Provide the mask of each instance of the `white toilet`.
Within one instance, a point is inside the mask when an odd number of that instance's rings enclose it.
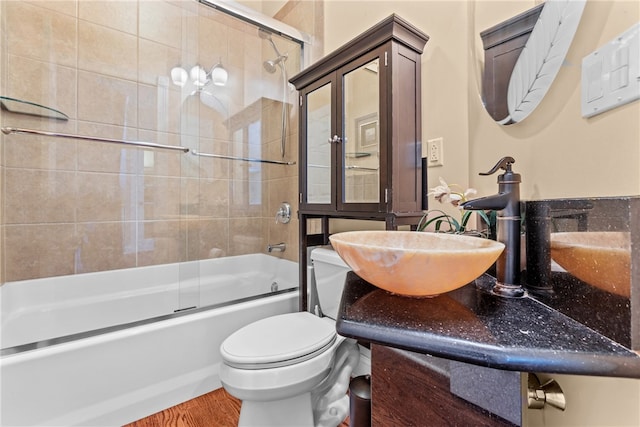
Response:
[[[223,360],[219,375],[223,386],[229,393],[242,401],[239,426],[338,426],[349,413],[349,399],[346,393],[352,373],[357,368],[360,357],[360,350],[356,341],[339,336],[336,332],[335,323],[345,278],[349,268],[333,250],[325,248],[316,248],[311,254],[315,280],[311,280],[310,288],[316,287],[322,312],[326,317],[320,317],[308,312],[289,313],[260,320],[243,327],[228,337],[222,344],[220,349]]]

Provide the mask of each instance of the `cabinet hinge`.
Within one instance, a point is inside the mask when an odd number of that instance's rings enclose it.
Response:
[[[385,188],[384,195],[384,199],[385,203],[388,203],[389,197],[389,189],[387,188]]]
[[[384,65],[385,67],[388,66],[388,53],[389,52],[385,51],[384,56]]]
[[[302,107],[303,105],[303,97],[301,94],[299,97],[299,106]]]
[[[302,203],[303,201],[303,194],[301,193],[299,193],[299,203]]]

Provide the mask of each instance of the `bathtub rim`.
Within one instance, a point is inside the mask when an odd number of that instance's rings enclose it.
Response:
[[[5,348],[0,350],[0,356],[1,358],[31,351],[68,343],[101,335],[116,332],[127,329],[142,326],[204,312],[256,300],[293,292],[299,292],[299,288],[295,287],[256,295],[201,307],[191,307],[177,310],[173,313],[121,324],[68,335]]]

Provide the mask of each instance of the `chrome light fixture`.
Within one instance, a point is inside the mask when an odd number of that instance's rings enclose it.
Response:
[[[193,66],[188,72],[183,68],[179,66],[173,67],[170,73],[172,82],[179,87],[184,87],[189,79],[197,89],[201,89],[212,83],[217,86],[225,86],[228,80],[228,71],[224,68],[220,59],[208,72],[200,65]]]
[[[219,86],[225,86],[228,80],[228,72],[223,66],[220,58],[217,64],[213,66],[210,72],[211,79],[214,85]]]

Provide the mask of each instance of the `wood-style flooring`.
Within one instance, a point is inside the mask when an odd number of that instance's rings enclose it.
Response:
[[[129,424],[123,427],[236,427],[238,422],[241,403],[239,400],[230,395],[222,388],[211,392]],[[349,427],[348,418],[339,427]]]

